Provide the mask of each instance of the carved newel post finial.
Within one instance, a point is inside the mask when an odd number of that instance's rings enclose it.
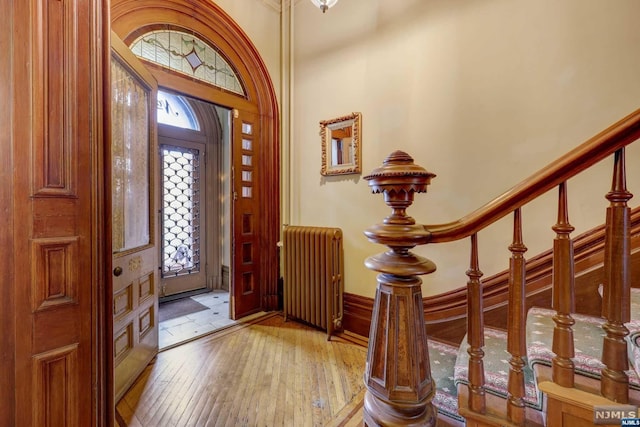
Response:
[[[428,184],[435,175],[413,163],[413,159],[405,152],[395,151],[384,160],[383,165],[364,178],[368,181],[373,193],[383,193],[385,202],[393,211],[381,223],[371,227],[364,232],[370,241],[388,246],[391,250],[366,259],[365,264],[368,268],[379,272],[370,331],[368,352],[364,378],[366,389],[364,412],[364,421],[366,426],[436,426],[436,412],[431,402],[436,389],[431,376],[421,290],[422,280],[416,276],[436,271],[434,262],[409,252],[414,246],[428,243],[431,234],[407,215],[406,210],[413,203],[414,193],[426,193]]]

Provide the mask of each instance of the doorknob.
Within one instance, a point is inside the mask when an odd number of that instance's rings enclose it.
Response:
[[[114,268],[113,273],[116,277],[121,275],[123,271],[122,267],[118,266]]]

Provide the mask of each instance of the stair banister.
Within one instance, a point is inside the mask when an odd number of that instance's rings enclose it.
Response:
[[[413,159],[406,153],[395,151],[367,179],[374,193],[384,193],[385,201],[394,211],[384,222],[365,231],[370,241],[388,246],[391,250],[366,260],[367,267],[380,272],[373,311],[365,376],[366,393],[364,413],[365,425],[434,425],[435,410],[431,403],[435,387],[431,378],[426,341],[421,301],[420,280],[417,276],[436,270],[432,262],[409,252],[417,245],[455,241],[472,236],[472,266],[467,273],[469,298],[482,297],[479,268],[473,254],[477,233],[514,211],[514,241],[510,247],[512,253],[511,274],[515,278],[509,283],[510,323],[507,346],[511,354],[507,414],[510,425],[522,425],[526,422],[523,401],[522,371],[525,344],[524,333],[524,300],[525,266],[523,254],[526,249],[521,240],[520,209],[526,204],[556,187],[560,188],[559,222],[553,227],[561,244],[564,259],[571,248],[568,235],[573,229],[564,217],[566,208],[566,181],[616,152],[612,190],[606,197],[611,203],[607,211],[607,227],[618,237],[608,239],[605,245],[605,276],[603,308],[606,336],[604,341],[602,395],[608,399],[622,403],[628,401],[628,380],[623,370],[628,366],[625,337],[629,334],[624,325],[629,319],[629,247],[629,209],[626,202],[632,197],[626,190],[624,175],[624,147],[640,138],[640,109],[627,116],[472,213],[452,222],[440,224],[419,224],[406,214],[406,208],[412,204],[414,192],[424,192],[433,175],[413,163]],[[566,295],[554,303],[557,313],[555,317],[558,341],[554,348],[557,352],[555,382],[566,387],[572,384],[573,367],[566,363],[573,354],[572,344],[568,344],[572,322],[569,314],[573,309],[573,283],[565,281],[566,272],[554,279]],[[485,410],[483,377],[477,369],[482,367],[482,339],[470,338],[470,356],[471,391],[468,404],[471,411],[482,414]],[[468,312],[482,324],[482,317],[475,314],[482,305],[468,303]],[[409,380],[407,385],[400,387],[393,372],[400,372]],[[615,254],[620,252],[624,254],[619,260]],[[405,306],[402,300],[415,302]]]
[[[640,138],[640,108],[609,127],[518,184],[477,210],[455,221],[441,224],[427,224],[422,226],[430,233],[429,243],[449,242],[469,237],[536,198],[611,155],[621,148]]]

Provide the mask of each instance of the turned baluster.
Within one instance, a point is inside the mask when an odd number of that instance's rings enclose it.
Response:
[[[525,266],[524,253],[527,249],[522,240],[522,232],[521,211],[519,207],[514,212],[514,222],[513,241],[509,248],[511,252],[510,265],[509,293],[507,350],[511,354],[508,384],[507,417],[513,424],[524,425],[525,419],[525,410],[524,399],[525,393],[523,369],[525,365],[524,358],[526,350],[525,325]]]
[[[436,412],[431,402],[436,389],[431,376],[421,290],[421,279],[417,276],[435,271],[436,267],[432,262],[410,252],[411,248],[428,242],[430,235],[423,227],[415,224],[415,220],[406,214],[406,210],[413,202],[414,193],[426,192],[428,183],[435,175],[414,164],[412,158],[404,152],[396,151],[386,158],[383,165],[365,177],[374,193],[383,193],[386,204],[392,208],[392,212],[382,223],[369,228],[364,232],[370,241],[386,245],[390,248],[387,252],[368,258],[365,263],[368,268],[379,272],[373,310],[364,380],[366,388],[364,403],[364,421],[366,426],[436,426]]]
[[[484,386],[485,381],[483,360],[484,332],[483,302],[482,285],[480,279],[483,274],[479,268],[477,234],[471,235],[471,246],[470,267],[466,273],[469,278],[467,285],[467,341],[469,346],[467,350],[469,357],[468,367],[469,377],[469,387],[468,406],[472,411],[485,414],[486,410],[486,402]]]
[[[566,185],[564,181],[559,187],[558,222],[552,228],[556,233],[553,246],[553,308],[557,311],[553,319],[555,323],[552,349],[555,355],[552,361],[552,380],[563,387],[574,387],[574,364],[572,360],[574,356],[574,341],[572,327],[575,323],[570,313],[574,312],[574,251],[573,242],[569,235],[575,229],[569,223]]]
[[[622,403],[628,403],[628,388],[629,380],[625,370],[629,369],[629,365],[625,337],[630,333],[623,323],[630,321],[630,284],[629,280],[630,238],[630,210],[626,202],[633,196],[627,190],[626,185],[624,148],[615,152],[614,161],[614,170],[611,190],[605,197],[611,203],[607,209],[605,232],[604,274],[603,315],[607,319],[603,328],[607,334],[604,338],[602,361],[606,367],[602,369],[601,391],[602,395],[611,400]]]

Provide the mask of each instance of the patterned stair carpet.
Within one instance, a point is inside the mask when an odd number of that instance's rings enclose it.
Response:
[[[485,392],[504,398],[507,396],[510,353],[506,350],[507,336],[505,331],[485,327],[485,345],[483,349],[485,353],[483,360],[485,371]],[[524,401],[525,405],[536,410],[542,410],[542,396],[537,387],[532,369],[528,365],[525,357],[525,367],[523,368],[525,384],[525,392]],[[465,335],[456,362],[454,376],[454,383],[468,385],[468,364],[469,360],[467,339]]]
[[[459,421],[465,421],[458,413],[458,406],[457,391],[453,376],[455,364],[459,349],[453,346],[433,340],[429,340],[428,343],[432,378],[435,382],[436,386],[436,393],[432,401],[433,405],[437,408],[439,414],[447,416]]]
[[[575,322],[573,329],[576,343],[574,360],[576,374],[599,380],[604,365],[601,361],[602,350],[605,333],[603,329],[604,319],[587,315],[573,314],[572,317]],[[556,311],[544,308],[534,307],[529,310],[527,321],[527,349],[529,365],[532,369],[537,365],[552,367],[552,361],[555,356],[552,350],[553,331],[555,324],[552,318]],[[634,320],[626,325],[631,332],[627,337],[628,356],[631,363],[630,369],[626,371],[629,378],[629,387],[633,390],[640,390],[640,379],[636,371],[640,362],[638,340],[640,333],[640,323]]]
[[[433,402],[440,413],[459,421],[464,421],[458,412],[457,385],[462,384],[468,385],[468,365],[469,361],[467,337],[465,336],[459,348],[433,340],[429,340],[429,352],[432,376],[436,384],[436,393]],[[535,376],[537,371],[537,366],[551,367],[554,355],[552,347],[555,311],[546,308],[532,307],[527,316],[527,354],[524,360],[525,395],[524,399],[525,405],[537,411],[541,411],[544,405],[542,393],[538,390]],[[574,360],[576,374],[599,380],[601,370],[604,366],[601,361],[603,337],[605,334],[602,328],[605,319],[577,314],[572,314],[574,320],[575,354]],[[485,327],[483,364],[485,372],[485,392],[506,399],[507,393],[510,355],[506,349],[507,335],[505,331]],[[626,338],[630,365],[627,371],[632,400],[640,402],[640,312],[640,288],[631,288],[631,322],[625,324],[629,330],[629,334]]]
[[[603,349],[603,338],[605,334],[603,327],[605,320],[599,317],[577,314],[572,314],[575,323],[572,327],[575,339],[575,355],[573,359],[575,366],[575,371],[577,375],[600,380],[601,370],[604,366],[601,360]],[[555,356],[552,350],[553,331],[555,324],[552,318],[556,311],[545,308],[533,307],[528,311],[526,331],[527,329],[528,357],[529,365],[534,368],[538,365],[550,367]],[[640,288],[630,288],[630,322],[625,324],[630,333],[626,338],[630,365],[626,373],[629,378],[629,384],[630,390],[636,399],[640,399],[640,378],[638,374],[640,370]],[[602,296],[602,284],[599,291]]]

